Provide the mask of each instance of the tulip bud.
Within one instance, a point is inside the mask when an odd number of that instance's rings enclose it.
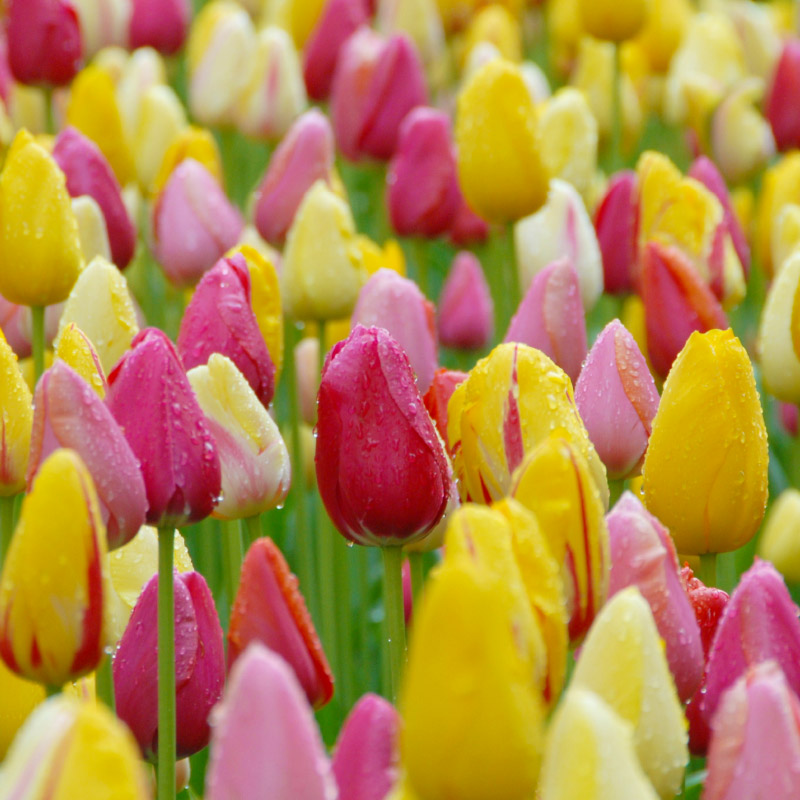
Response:
[[[419,392],[424,394],[429,387],[438,364],[435,318],[435,307],[427,300],[414,282],[388,269],[379,269],[362,288],[352,316],[352,325],[377,326],[384,328],[404,351],[416,376]]]
[[[0,180],[0,258],[4,266],[0,273],[0,293],[11,302],[33,306],[44,306],[60,302],[66,298],[83,265],[77,223],[73,214],[63,174],[53,159],[26,130],[21,130],[15,137],[6,157]]]
[[[15,80],[23,84],[46,84],[60,86],[69,83],[78,71],[83,53],[79,16],[70,0],[10,0],[7,9],[7,22],[8,62]]]
[[[286,314],[296,320],[325,320],[341,318],[351,314],[362,286],[366,278],[361,256],[355,241],[355,224],[349,206],[319,179],[306,194],[296,214],[288,235],[281,275],[281,286]]]
[[[457,184],[456,165],[451,138],[449,119],[445,113],[425,107],[419,107],[410,112],[401,125],[396,151],[388,167],[386,202],[393,228],[398,234],[406,236],[415,235],[432,238],[444,233],[450,226],[461,202]]]
[[[10,497],[23,490],[28,463],[32,423],[32,399],[30,390],[24,380],[17,361],[17,357],[8,344],[0,327],[0,497]]]
[[[606,326],[598,336],[587,358],[575,387],[576,404],[591,440],[612,479],[631,477],[639,473],[652,429],[652,421],[659,405],[659,395],[644,358],[632,336],[617,319]]]
[[[655,418],[643,469],[646,505],[670,530],[679,552],[691,554],[726,552],[742,546],[754,535],[761,523],[767,500],[768,445],[765,425],[750,361],[739,340],[729,330],[692,334],[669,373]],[[696,458],[699,451],[705,454],[703,459]]]
[[[449,237],[453,244],[460,247],[475,243],[486,241],[489,235],[489,225],[475,213],[468,205],[459,186],[459,206],[452,221],[449,233]]]
[[[491,44],[495,54],[511,62],[520,62],[522,58],[522,34],[520,22],[510,10],[497,3],[493,3],[477,10],[471,19],[468,27],[464,34],[463,52],[468,60],[480,44]]]
[[[773,563],[786,580],[795,583],[800,582],[800,491],[790,486],[782,492],[774,502],[767,517],[759,542],[758,549],[760,555]]]
[[[344,537],[361,544],[405,544],[424,537],[438,522],[446,508],[452,479],[450,467],[442,442],[426,412],[405,353],[385,330],[357,325],[346,341],[336,345],[325,362],[318,399],[316,473],[321,496],[331,518]]]
[[[221,697],[225,675],[223,634],[210,590],[199,572],[173,574],[175,610],[176,695],[175,700],[177,757],[182,758],[198,752],[208,744],[210,733],[207,719],[212,707]],[[157,676],[157,614],[158,574],[148,581],[140,595],[114,658],[113,673],[117,713],[132,731],[145,757],[152,758],[157,750],[158,725]]]
[[[769,85],[765,104],[766,116],[769,121],[778,150],[782,152],[800,147],[800,128],[793,108],[792,99],[800,89],[800,40],[787,38]]]
[[[108,377],[109,389],[107,404],[140,462],[149,504],[147,522],[161,527],[176,526],[201,520],[210,514],[217,502],[221,486],[220,464],[213,438],[186,376],[178,354],[166,335],[154,328],[146,328],[134,338],[131,350],[125,353]]]
[[[104,218],[100,207],[91,196],[84,195],[71,200],[71,208],[77,224],[82,257],[84,262],[88,262],[97,257],[109,260],[111,256],[109,240]]]
[[[578,6],[583,25],[587,33],[595,38],[618,43],[634,37],[642,28],[646,21],[649,9],[649,3],[645,0],[625,0],[621,3],[608,0],[578,0]]]
[[[118,68],[118,75],[111,75],[113,83],[116,87],[115,96],[126,134],[132,139],[134,137],[139,120],[143,98],[152,87],[166,84],[167,80],[165,61],[157,51],[149,47],[145,47],[133,51]]]
[[[520,285],[523,291],[527,290],[537,273],[557,259],[566,257],[577,271],[583,307],[588,310],[592,308],[603,291],[602,257],[592,223],[581,198],[571,185],[555,178],[550,183],[550,188],[546,204],[535,214],[519,221],[514,228],[514,237],[519,269]]]
[[[151,47],[165,55],[172,55],[180,49],[184,42],[191,15],[191,9],[189,0],[131,0],[133,8],[130,23],[129,42],[131,48]]]
[[[782,210],[791,203],[800,204],[800,153],[790,152],[773,165],[765,170],[758,198],[756,221],[755,252],[759,262],[764,268],[768,276],[776,274],[780,266],[780,262],[773,250]]]
[[[206,799],[216,800],[257,795],[269,786],[271,800],[330,800],[336,796],[335,780],[317,727],[302,690],[293,672],[281,657],[258,643],[253,643],[233,667],[222,702],[214,711],[211,753],[206,779]]]
[[[129,43],[129,26],[132,9],[132,0],[72,0],[79,19],[83,50],[86,57],[90,58],[105,48],[124,47]]]
[[[594,221],[598,243],[601,251],[604,276],[605,291],[609,293],[626,293],[633,288],[637,265],[637,234],[639,210],[639,198],[636,173],[630,170],[625,170],[614,174],[609,182],[604,196],[596,209]]]
[[[43,464],[25,500],[0,578],[0,655],[10,669],[22,676],[56,688],[95,669],[102,658],[105,641],[104,601],[107,578],[105,568],[106,538],[92,479],[78,455],[69,450],[57,450]]]
[[[800,415],[800,411],[796,405],[787,403],[779,403],[780,413],[780,421],[783,429],[792,437],[796,437],[798,433],[798,423]]]
[[[432,419],[443,442],[447,442],[448,414],[448,405],[450,398],[458,385],[467,379],[467,373],[441,368],[435,372],[433,380],[423,399],[427,410]]]
[[[700,632],[704,655],[707,660],[718,624],[729,599],[728,594],[722,590],[714,587],[707,587],[695,576],[687,563],[680,571],[680,576],[686,593],[694,612]]]
[[[5,339],[10,347],[19,358],[26,358],[31,355],[31,346],[30,337],[25,328],[30,327],[26,318],[30,313],[27,307],[12,303],[0,295],[0,329],[4,333]]]
[[[175,168],[186,159],[191,158],[203,165],[222,187],[223,175],[221,155],[215,138],[209,130],[192,125],[187,125],[171,141],[164,154],[152,184],[153,195],[158,196],[162,191]]]
[[[575,385],[587,352],[586,326],[581,298],[578,274],[568,258],[562,257],[553,262],[535,275],[509,326],[504,341],[526,344],[539,350],[548,356],[566,372]]]
[[[534,106],[519,69],[507,61],[497,59],[486,64],[475,73],[459,96],[455,130],[460,185],[468,204],[484,219],[494,222],[514,221],[537,211],[546,202],[548,177],[540,153]]]
[[[491,342],[494,325],[494,307],[488,284],[480,263],[475,255],[467,251],[462,251],[456,255],[442,288],[439,300],[438,331],[441,342],[446,347],[468,350],[479,350],[484,348]]]

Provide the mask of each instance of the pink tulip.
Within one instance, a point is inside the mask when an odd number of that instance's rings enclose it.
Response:
[[[131,49],[143,47],[152,47],[164,55],[172,55],[182,47],[187,34],[191,13],[189,0],[132,0],[132,13],[130,21],[130,34],[129,41]]]
[[[206,779],[206,800],[228,800],[259,797],[267,790],[270,800],[329,800],[336,797],[335,783],[319,732],[302,690],[292,670],[280,656],[255,642],[246,651],[233,668],[222,702],[214,712],[211,754]]]
[[[458,191],[460,199],[458,207],[452,220],[449,232],[449,238],[456,247],[463,247],[472,244],[484,242],[489,237],[489,227],[487,222],[481,218],[467,205],[459,186]]]
[[[798,406],[788,403],[779,403],[781,425],[790,436],[796,437],[798,433],[798,419],[800,415]],[[2,323],[0,320],[0,327],[2,327]]]
[[[427,90],[421,61],[412,41],[400,33],[385,39],[365,26],[348,38],[341,51],[333,80],[331,96],[331,115],[338,145],[344,156],[353,161],[368,157],[385,160],[391,157],[396,148],[401,122],[414,107],[427,104]]]
[[[448,441],[447,433],[448,417],[448,405],[450,398],[458,385],[468,378],[468,374],[460,371],[441,368],[434,375],[433,381],[424,396],[424,403],[444,443]]]
[[[63,447],[75,450],[82,459],[93,479],[100,503],[100,508],[111,549],[121,546],[132,538],[144,523],[147,506],[145,488],[138,462],[114,417],[93,389],[70,367],[60,360],[43,374],[37,385],[34,398],[34,413],[27,481],[29,490],[42,463],[56,449]]]
[[[27,329],[30,327],[25,318],[28,308],[10,302],[0,295],[0,326],[9,345],[19,358],[25,358],[32,353],[30,335]]]
[[[419,107],[409,113],[401,125],[397,147],[388,168],[386,203],[392,225],[399,235],[435,238],[449,229],[461,203],[457,180],[457,172],[448,116],[443,112],[426,107]]]
[[[334,347],[326,360],[319,392],[316,457],[317,482],[325,507],[336,526],[345,537],[357,543],[387,545],[411,542],[422,538],[435,527],[447,507],[452,481],[451,469],[440,438],[424,406],[408,359],[403,350],[385,329],[356,325],[348,338]]]
[[[332,766],[339,790],[339,796],[348,800],[384,800],[398,779],[399,761],[397,742],[400,726],[399,714],[390,702],[374,694],[366,694],[356,704],[343,724],[333,755]]]
[[[340,50],[349,37],[362,26],[368,24],[369,16],[365,0],[327,0],[324,6],[318,22],[304,48],[303,72],[309,97],[317,101],[323,101],[328,98]]]
[[[326,116],[317,109],[311,109],[298,118],[276,149],[270,161],[267,171],[255,192],[254,221],[261,236],[276,247],[282,246],[300,203],[308,190],[318,179],[330,182],[334,167],[335,147],[332,129]]]
[[[320,367],[319,340],[315,337],[305,337],[295,346],[294,355],[297,387],[301,418],[309,426],[315,425],[317,413],[316,400],[320,379]]]
[[[186,369],[206,364],[212,353],[220,353],[228,357],[235,364],[265,407],[269,406],[275,390],[275,368],[251,306],[250,274],[244,256],[237,254],[231,257],[222,259],[201,279],[183,316],[177,341],[177,348]]]
[[[598,336],[587,357],[575,387],[575,401],[590,438],[607,469],[609,478],[616,479],[631,477],[639,473],[649,441],[653,420],[659,404],[659,395],[645,359],[632,336],[618,320],[612,320]]]
[[[414,282],[391,270],[383,268],[377,271],[362,288],[352,316],[352,325],[377,326],[385,329],[404,350],[417,377],[419,392],[424,393],[430,385],[438,363],[434,305],[424,297]]]
[[[222,188],[204,166],[188,157],[175,168],[155,205],[153,213],[154,253],[171,282],[178,287],[187,287],[194,284],[232,247],[237,243],[243,229],[243,221],[239,212],[226,196]]]
[[[201,520],[210,514],[218,500],[221,487],[220,464],[213,438],[186,376],[178,353],[165,334],[155,328],[146,328],[134,337],[131,350],[125,353],[108,377],[109,388],[106,403],[123,431],[141,465],[148,502],[147,522],[152,525],[173,527]]]
[[[197,572],[178,573],[173,574],[175,603],[176,702],[177,758],[187,757],[205,748],[210,738],[208,718],[212,708],[221,697],[225,675],[223,635],[212,596],[203,576]],[[135,606],[114,658],[113,673],[117,715],[130,727],[145,757],[152,758],[157,750],[158,726],[157,677],[157,606],[158,574],[146,584]]]
[[[440,340],[444,346],[466,350],[481,349],[489,345],[492,337],[494,325],[494,309],[490,291],[480,263],[474,254],[464,251],[457,254],[442,288],[439,304],[438,327]]]
[[[587,353],[587,338],[583,304],[582,304],[578,274],[568,259],[561,258],[546,267],[536,274],[509,326],[503,342],[517,342],[537,348],[554,360],[570,377],[574,384],[578,379],[583,361]]]
[[[70,0],[9,0],[7,7],[7,31],[9,64],[15,79],[22,84],[47,84],[59,86],[69,83],[79,70],[83,53],[83,49],[78,15]]]
[[[637,586],[650,606],[660,635],[665,643],[667,661],[681,699],[687,701],[699,686],[703,673],[704,657],[698,624],[680,579],[677,555],[668,531],[641,503],[632,493],[626,492],[607,516],[611,561],[609,584],[609,597],[631,585]]]
[[[783,49],[772,76],[765,103],[766,116],[771,126],[778,150],[782,152],[800,147],[800,113],[798,113],[797,98],[800,91],[800,40],[796,38],[788,38],[783,45]]]
[[[710,652],[719,622],[730,598],[727,593],[720,589],[707,586],[695,576],[692,570],[688,565],[684,565],[680,572],[681,579],[688,598],[693,609],[700,631],[704,654],[706,660]]]
[[[625,293],[630,291],[634,286],[637,262],[639,202],[636,172],[629,170],[616,173],[609,182],[607,190],[596,211],[594,222],[598,241],[602,255],[605,290],[610,293]]]
[[[111,168],[99,149],[91,140],[71,126],[58,133],[53,150],[53,157],[66,176],[67,189],[71,197],[89,195],[98,203],[105,220],[113,262],[121,271],[131,262],[136,248],[136,231],[123,201],[120,186]]]

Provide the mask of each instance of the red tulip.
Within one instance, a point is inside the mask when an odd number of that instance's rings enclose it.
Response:
[[[489,287],[479,261],[472,253],[465,251],[457,254],[442,288],[439,303],[438,330],[441,342],[444,346],[468,350],[484,348],[491,342],[494,326],[494,307]]]
[[[480,217],[468,206],[459,187],[458,191],[460,198],[459,206],[453,218],[449,232],[449,237],[453,244],[460,248],[475,243],[485,242],[489,235],[489,227],[487,222]]]
[[[708,587],[695,577],[689,565],[684,565],[680,573],[687,595],[694,611],[701,635],[701,639],[706,660],[709,654],[718,625],[729,599],[728,594],[722,590],[715,587]]]
[[[165,55],[172,55],[180,49],[185,40],[191,15],[190,0],[131,0],[132,8],[129,43],[131,48],[152,47]]]
[[[594,223],[602,256],[605,290],[610,293],[624,293],[630,291],[634,285],[637,261],[639,202],[636,172],[629,170],[616,173],[609,182],[607,190],[596,211]]]
[[[448,405],[450,398],[458,385],[468,378],[468,374],[460,371],[441,368],[435,374],[432,382],[423,399],[427,410],[435,424],[438,432],[444,443],[448,441],[447,433],[448,419]]]
[[[800,116],[797,105],[797,98],[800,91],[800,39],[790,38],[785,41],[782,52],[774,71],[767,95],[765,105],[766,116],[771,126],[778,150],[783,152],[800,147]]]

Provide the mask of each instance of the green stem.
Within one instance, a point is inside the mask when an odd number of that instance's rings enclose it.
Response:
[[[614,506],[621,496],[625,489],[625,480],[623,479],[619,480],[611,479],[608,481],[609,493],[609,508],[613,508]]]
[[[42,88],[45,104],[45,134],[51,134],[55,135],[57,133],[53,105],[53,88],[47,85]]]
[[[256,540],[262,537],[262,530],[260,517],[259,515],[256,515],[240,520],[240,523],[247,528],[246,540],[249,548]]]
[[[351,594],[349,568],[349,559],[352,549],[328,524],[329,534],[336,539],[334,547],[335,587],[336,594],[339,604],[339,613],[336,620],[338,641],[337,646],[340,662],[340,672],[339,676],[342,688],[342,696],[346,709],[350,709],[355,700],[354,693],[354,680],[353,637],[351,603]]]
[[[708,587],[717,587],[717,553],[700,554],[700,565],[698,577]]]
[[[359,624],[359,644],[361,652],[361,671],[358,691],[359,695],[374,689],[369,679],[373,673],[373,664],[370,652],[370,601],[369,562],[370,548],[362,547],[356,549],[356,556],[355,567],[357,571],[357,579],[359,606],[358,616]]]
[[[621,168],[624,163],[624,157],[622,151],[622,123],[623,119],[622,100],[622,85],[621,48],[615,43],[613,49],[612,101],[611,137],[610,141],[609,170],[613,172]]]
[[[4,496],[0,498],[0,569],[1,571],[13,536],[14,524],[14,508],[15,496]]]
[[[413,610],[416,614],[419,599],[421,598],[422,591],[424,584],[424,557],[422,552],[411,551],[408,555],[411,577],[413,601]]]
[[[47,699],[60,694],[62,690],[62,686],[45,685],[44,687]]]
[[[243,546],[241,529],[237,521],[225,521],[221,521],[222,528],[225,577],[225,586],[230,606],[232,610],[238,587],[243,556]]]
[[[391,687],[387,697],[396,704],[402,674],[406,659],[405,625],[402,582],[402,549],[398,547],[383,547],[382,552],[384,569],[383,582],[384,610],[386,627],[385,644],[391,666]]]
[[[41,306],[31,306],[32,320],[32,343],[34,367],[34,381],[36,384],[44,371],[45,359],[45,307]]]
[[[158,617],[158,781],[157,800],[172,800],[175,795],[176,726],[176,709],[174,619],[174,587],[173,583],[174,527],[168,526],[159,529]]]
[[[115,693],[113,680],[112,663],[111,655],[106,655],[97,669],[95,682],[97,698],[109,708],[112,712],[115,711]]]

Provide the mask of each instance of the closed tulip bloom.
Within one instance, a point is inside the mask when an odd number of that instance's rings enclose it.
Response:
[[[449,238],[455,246],[461,247],[480,242],[484,242],[489,236],[489,224],[476,214],[468,205],[459,187],[459,195],[460,199],[459,206],[455,214],[448,232]]]
[[[438,522],[446,508],[452,480],[450,466],[441,440],[424,407],[407,355],[385,330],[357,325],[347,339],[334,347],[325,362],[318,399],[316,473],[321,496],[331,519],[346,538],[361,544],[405,544],[424,537]]]
[[[327,320],[343,318],[351,314],[366,276],[361,254],[357,245],[355,225],[349,206],[319,179],[306,194],[299,208],[289,231],[281,273],[281,287],[286,315],[297,320]]]
[[[180,163],[188,158],[192,158],[202,164],[217,181],[220,185],[224,185],[222,162],[220,151],[215,138],[210,130],[192,125],[187,125],[174,137],[165,151],[152,184],[154,196],[160,194],[173,171]]]
[[[575,387],[575,400],[590,437],[611,479],[631,477],[639,473],[652,429],[652,422],[659,404],[659,395],[645,359],[632,336],[617,319],[606,326],[598,336],[587,358]]]
[[[61,361],[57,361],[43,375],[37,385],[34,400],[35,406],[27,484],[31,486],[41,466],[51,453],[59,447],[70,448],[78,454],[92,477],[100,505],[100,512],[106,529],[109,548],[116,548],[130,540],[144,523],[147,504],[145,489],[138,462],[122,432],[109,411],[95,392],[74,370]]]
[[[333,676],[297,582],[280,551],[270,538],[260,538],[251,545],[243,562],[239,587],[232,608],[227,640],[228,644],[228,669],[230,670],[252,642],[259,642],[282,657],[292,669],[310,705],[319,709],[330,701],[334,690]]]
[[[298,118],[278,145],[270,161],[266,172],[255,193],[254,218],[257,229],[264,239],[277,247],[282,246],[299,207],[306,193],[318,179],[331,184],[334,167],[334,137],[328,118],[315,107]]]
[[[642,48],[654,73],[665,74],[669,68],[672,57],[680,45],[685,31],[695,11],[689,0],[651,0],[649,11],[644,25],[635,40]]]
[[[602,258],[605,291],[609,293],[627,293],[633,288],[637,267],[637,235],[639,208],[639,199],[636,173],[631,170],[623,170],[612,176],[605,193],[595,212],[594,224]]]
[[[474,74],[459,96],[455,128],[455,139],[457,148],[459,181],[466,200],[473,210],[489,222],[509,222],[533,214],[546,202],[548,189],[548,176],[541,157],[533,102],[518,68],[503,59],[496,59],[487,63]]]
[[[111,260],[111,251],[105,221],[100,207],[92,197],[87,195],[83,195],[72,199],[71,206],[77,224],[81,251],[84,262],[88,262],[97,257],[101,257],[107,260]]]
[[[466,350],[481,350],[491,342],[494,328],[494,307],[489,287],[480,262],[475,255],[467,251],[462,251],[456,255],[443,285],[439,300],[438,323],[439,339],[444,346]]]
[[[800,409],[793,404],[787,403],[779,403],[780,415],[780,420],[782,428],[792,437],[796,437],[798,433],[798,423],[800,420]]]
[[[560,258],[536,274],[510,323],[504,341],[522,343],[535,348],[546,354],[567,373],[576,386],[587,351],[587,338],[583,304],[581,298],[578,273],[568,258]]]
[[[165,55],[171,55],[177,52],[184,43],[191,15],[190,3],[186,0],[131,0],[132,6],[129,34],[129,44],[132,49],[151,47]]]
[[[7,153],[0,180],[0,293],[9,301],[23,305],[44,306],[60,302],[67,297],[83,265],[77,223],[73,214],[63,174],[53,159],[33,138],[27,131],[23,130],[16,135]]]
[[[434,306],[424,296],[415,283],[391,270],[384,268],[375,273],[362,288],[352,316],[352,325],[377,326],[385,329],[405,352],[416,376],[419,392],[424,394],[429,387],[438,364],[437,343]]]
[[[173,574],[175,599],[176,709],[177,756],[182,759],[206,747],[210,737],[208,718],[212,708],[221,696],[225,678],[223,634],[210,590],[198,571]],[[153,758],[157,748],[158,726],[157,681],[157,574],[148,581],[140,595],[114,657],[113,672],[117,715],[129,726],[145,758]]]
[[[680,577],[677,555],[668,531],[653,515],[649,514],[638,499],[627,491],[606,518],[609,534],[611,565],[609,584],[609,596],[613,595],[631,585],[636,585],[650,606],[659,634],[665,643],[667,661],[681,701],[688,701],[698,687],[702,678],[704,663],[704,655],[699,626]]]
[[[346,719],[339,734],[332,758],[332,768],[340,795],[355,800],[384,800],[398,780],[399,768],[398,741],[401,723],[400,716],[391,703],[375,694],[367,693],[360,698]]]
[[[0,659],[0,690],[4,699],[2,711],[0,711],[0,759],[4,759],[19,729],[37,706],[45,700],[45,690],[40,684],[20,678],[6,667]],[[2,777],[0,777],[0,785],[2,785]]]
[[[770,124],[778,150],[782,152],[800,147],[800,125],[790,99],[800,90],[800,40],[793,38],[785,40],[782,51],[769,85],[765,104],[766,116]]]
[[[426,407],[443,441],[447,443],[448,413],[448,405],[450,398],[458,385],[467,379],[468,374],[460,371],[441,368],[435,372],[433,380],[423,399]]]
[[[33,413],[31,393],[23,377],[18,364],[17,357],[8,344],[0,327],[0,496],[5,497],[13,496],[24,489],[29,455]]]
[[[58,340],[54,354],[55,359],[62,361],[70,367],[85,381],[101,400],[104,399],[108,388],[105,374],[94,346],[85,334],[73,323],[69,323],[62,332]]]
[[[5,339],[11,348],[19,358],[25,358],[31,355],[31,347],[30,336],[26,329],[30,327],[27,317],[29,313],[27,307],[9,302],[0,294],[0,327],[4,334]]]
[[[773,563],[787,581],[800,582],[800,491],[790,486],[782,492],[774,502],[767,517],[758,545],[759,555]]]
[[[781,211],[790,204],[800,204],[800,153],[793,151],[784,155],[773,165],[767,168],[764,173],[756,210],[754,250],[759,262],[770,276],[776,274],[780,267],[780,262],[773,252],[777,229],[780,223]]]
[[[114,46],[125,47],[129,39],[129,29],[132,6],[131,0],[72,0],[78,15],[84,54],[88,60],[104,48],[110,48]]]
[[[69,450],[57,450],[42,465],[23,506],[0,579],[0,656],[15,673],[56,688],[95,669],[104,655],[105,637],[104,602],[107,578],[105,563],[106,539],[97,497],[91,477],[77,454]]]
[[[583,25],[587,33],[595,38],[618,43],[635,37],[645,24],[649,10],[649,0],[625,0],[621,3],[607,0],[578,0],[578,6]]]
[[[729,600],[728,594],[722,590],[715,587],[708,587],[694,575],[690,567],[686,565],[679,571],[685,590],[695,614],[700,633],[705,658],[708,658],[719,621]]]
[[[456,173],[456,165],[451,138],[449,119],[445,113],[426,107],[421,107],[409,112],[400,129],[397,149],[389,165],[386,200],[388,211],[394,230],[404,236],[414,235],[433,238],[447,231],[460,204]]]
[[[591,309],[603,291],[603,276],[602,257],[592,223],[581,197],[571,185],[558,179],[552,179],[546,204],[535,214],[519,221],[514,228],[514,238],[519,268],[519,279],[522,290],[526,291],[538,273],[559,258],[567,258],[577,271],[583,307],[587,310]]]
[[[15,80],[23,84],[45,84],[60,86],[69,83],[78,71],[83,54],[83,49],[79,19],[71,0],[11,0],[7,9],[8,62]]]
[[[209,800],[224,800],[256,796],[268,786],[271,800],[332,800],[337,796],[335,782],[319,731],[302,689],[292,670],[280,656],[255,642],[242,656],[232,670],[223,699],[214,711],[211,755],[207,772],[205,797]]]
[[[237,242],[242,231],[243,221],[239,212],[210,173],[195,159],[186,159],[175,169],[155,205],[153,213],[154,253],[172,283],[180,288],[192,286]]]
[[[61,799],[71,797],[80,797],[86,800],[102,800],[111,796],[122,800],[146,800],[149,796],[145,772],[139,759],[135,743],[128,729],[102,704],[82,701],[62,694],[40,705],[24,725],[11,749],[0,773],[0,795],[4,797],[23,797],[27,800]]]
[[[141,464],[148,501],[147,522],[152,525],[173,527],[201,520],[210,514],[217,502],[221,486],[220,464],[213,438],[186,376],[177,351],[164,333],[148,327],[134,337],[131,350],[126,353],[108,377],[109,388],[107,403]]]
[[[643,469],[646,505],[670,530],[679,552],[690,554],[725,552],[742,547],[760,527],[767,500],[768,447],[766,430],[751,363],[739,340],[728,330],[692,334],[669,374],[655,418]],[[701,461],[697,457],[699,451],[705,454]]]

